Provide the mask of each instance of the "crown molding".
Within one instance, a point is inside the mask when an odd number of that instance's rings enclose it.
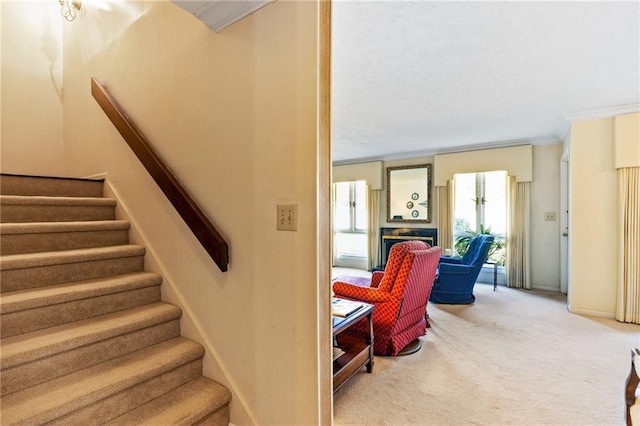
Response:
[[[335,161],[331,164],[334,166],[361,163],[375,161],[381,161],[402,160],[423,157],[429,157],[437,155],[464,152],[489,149],[510,147],[524,145],[550,145],[563,143],[557,136],[545,136],[543,137],[527,138],[502,141],[468,145],[451,148],[452,147],[431,150],[421,151],[404,152],[395,154],[357,158],[345,160]]]
[[[611,118],[620,115],[638,112],[640,112],[640,104],[629,104],[631,105],[626,105],[609,108],[587,111],[563,115],[563,118],[569,123],[594,120],[606,118]]]
[[[566,139],[570,132],[571,128],[571,124],[568,120],[564,120],[561,125],[561,127],[558,132],[557,134],[557,138],[562,142]]]
[[[210,28],[218,34],[224,29],[270,3],[276,0],[246,0],[240,1],[218,0],[202,1],[180,0],[170,0],[175,4],[184,9],[206,24]]]

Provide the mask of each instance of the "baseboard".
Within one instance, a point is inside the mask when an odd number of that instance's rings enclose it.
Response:
[[[548,291],[560,293],[560,286],[553,286],[537,285],[533,285],[532,284],[531,289],[538,290]]]
[[[597,317],[611,319],[615,319],[615,313],[611,313],[607,312],[599,311],[584,309],[570,307],[569,312],[580,315]]]

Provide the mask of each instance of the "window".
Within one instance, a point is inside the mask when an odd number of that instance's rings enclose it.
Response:
[[[367,237],[366,183],[365,181],[357,181],[353,182],[342,182],[334,184],[334,240],[335,256],[334,263],[338,266],[366,268],[368,252]]]
[[[455,205],[454,212],[455,224],[454,235],[457,241],[458,237],[471,234],[489,232],[495,236],[499,250],[492,254],[491,260],[504,264],[504,239],[506,231],[507,217],[506,198],[507,190],[506,183],[508,174],[504,171],[492,171],[491,172],[460,174],[454,175],[455,187]]]

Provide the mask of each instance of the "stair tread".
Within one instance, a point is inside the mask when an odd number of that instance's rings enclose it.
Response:
[[[72,263],[132,256],[140,256],[145,254],[145,249],[143,246],[131,244],[122,245],[77,249],[49,252],[43,252],[19,254],[0,256],[0,270],[19,269],[61,264]]]
[[[25,175],[5,173],[0,173],[0,193],[8,195],[50,195],[73,196],[100,197],[103,195],[104,178],[85,178],[58,176],[47,176]]]
[[[179,318],[183,312],[179,307],[162,302],[158,302],[113,313],[52,327],[2,339],[2,350],[0,354],[0,366],[4,369],[86,345],[157,324]]]
[[[105,231],[106,230],[128,230],[130,226],[129,222],[125,220],[105,220],[101,221],[84,221],[62,222],[36,222],[14,223],[0,223],[0,235],[23,234],[58,233],[69,232]]]
[[[23,390],[3,397],[3,424],[45,423],[86,406],[92,403],[189,362],[202,357],[204,350],[199,344],[181,337],[177,337],[150,347],[47,382]]]
[[[40,287],[3,293],[0,297],[0,313],[4,314],[14,312],[73,301],[145,287],[162,284],[162,276],[149,272],[136,272],[133,273],[67,283],[44,287]]]
[[[0,204],[5,205],[55,205],[76,206],[80,205],[101,206],[116,206],[116,200],[112,198],[96,197],[67,197],[45,196],[31,196],[9,195],[0,195]]]
[[[0,339],[0,369],[2,373],[1,423],[7,425],[82,422],[99,413],[110,413],[102,416],[103,423],[118,415],[110,424],[188,424],[225,418],[227,423],[231,393],[225,386],[201,376],[204,347],[179,335],[182,308],[158,300],[163,276],[143,270],[146,247],[128,243],[127,232],[131,226],[127,220],[115,220],[116,199],[103,197],[102,184],[66,182],[35,178],[23,182],[21,177],[2,174],[4,184],[0,185],[0,208],[4,209],[0,222],[0,238],[5,237],[0,255],[0,273],[4,281],[0,289],[0,314],[4,316],[4,338]]]
[[[140,424],[157,424],[190,425],[207,415],[230,402],[231,394],[227,388],[205,377],[200,377],[119,417],[107,423],[107,425]]]

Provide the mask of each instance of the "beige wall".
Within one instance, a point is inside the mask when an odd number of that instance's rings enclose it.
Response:
[[[615,168],[630,167],[640,167],[640,113],[619,115],[614,118],[614,156]]]
[[[62,24],[57,2],[48,1],[44,2],[15,1],[1,3],[1,83],[0,170],[5,173],[63,175],[64,171],[62,139]]]
[[[570,228],[570,288],[571,312],[613,317],[615,311],[617,250],[616,227],[617,207],[616,173],[614,167],[613,118],[597,120],[576,123],[572,124],[569,168],[570,190],[569,212]]]
[[[236,424],[317,424],[319,413],[317,306],[317,283],[323,274],[317,263],[318,210],[317,74],[317,3],[276,1],[218,35],[178,7],[167,2],[116,3],[111,14],[98,11],[86,3],[86,15],[65,33],[65,92],[64,107],[65,155],[70,173],[81,176],[107,172],[110,184],[135,222],[150,252],[148,265],[164,272],[163,298],[181,304],[194,320],[183,322],[188,333],[210,345],[204,368],[208,375],[232,387],[232,421]],[[204,252],[90,96],[89,76],[96,76],[122,105],[229,242],[231,261],[228,273],[221,273]],[[276,232],[276,207],[277,203],[299,203],[298,232]]]

